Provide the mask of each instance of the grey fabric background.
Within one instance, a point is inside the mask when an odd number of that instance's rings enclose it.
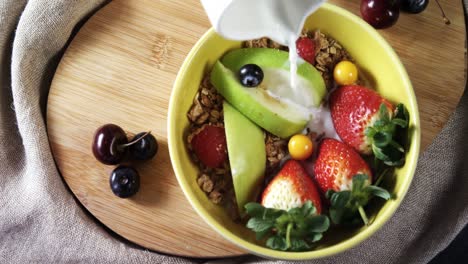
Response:
[[[51,79],[64,48],[72,33],[73,28],[85,17],[101,6],[105,0],[0,0],[0,224],[0,263],[191,263],[200,261],[167,256],[141,249],[112,236],[80,208],[64,184],[55,166],[48,143],[44,118],[47,94]],[[400,208],[387,224],[371,238],[355,248],[334,257],[310,262],[315,263],[426,263],[448,245],[468,221],[468,163],[465,159],[468,155],[468,97],[465,93],[456,111],[446,126],[430,147],[421,155],[415,177],[408,194]],[[230,262],[267,263],[272,262],[251,256],[229,260]],[[225,263],[226,259],[212,262]]]

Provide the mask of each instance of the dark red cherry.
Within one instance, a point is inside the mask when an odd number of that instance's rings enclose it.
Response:
[[[128,143],[128,140],[126,134],[122,128],[114,124],[106,124],[97,129],[95,133],[92,145],[92,149],[93,153],[97,160],[105,164],[110,165],[114,165],[118,164],[123,161],[126,155],[127,149],[124,145]]]
[[[395,24],[399,17],[400,9],[400,0],[361,0],[360,10],[362,18],[376,29],[382,29],[390,27]]]

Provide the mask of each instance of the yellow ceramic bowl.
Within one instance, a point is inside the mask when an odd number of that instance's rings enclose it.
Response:
[[[396,176],[387,182],[392,192],[396,195],[396,199],[386,202],[374,201],[367,210],[373,223],[369,226],[360,228],[329,231],[324,234],[324,239],[318,242],[318,246],[316,250],[305,252],[282,252],[269,249],[255,241],[253,233],[240,224],[234,223],[222,208],[211,203],[196,183],[198,170],[191,161],[185,145],[186,131],[189,124],[186,116],[204,74],[208,73],[215,61],[222,57],[228,50],[240,47],[241,43],[224,39],[216,34],[213,30],[209,30],[192,49],[179,72],[175,82],[170,101],[168,119],[168,136],[170,156],[174,170],[180,185],[188,200],[199,215],[215,230],[224,237],[240,247],[258,255],[270,258],[297,260],[318,258],[333,255],[355,246],[376,232],[390,218],[402,201],[410,185],[416,167],[420,145],[420,123],[416,99],[408,76],[398,57],[388,43],[371,27],[358,17],[343,9],[330,4],[325,4],[306,21],[305,28],[312,29],[319,29],[323,32],[330,35],[342,44],[354,58],[362,71],[370,77],[375,89],[385,97],[394,102],[401,102],[405,104],[410,114],[409,147],[405,166],[396,171]]]

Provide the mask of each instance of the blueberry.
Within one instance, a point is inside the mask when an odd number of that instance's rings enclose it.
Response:
[[[243,86],[250,87],[254,87],[258,86],[262,82],[264,75],[262,70],[258,65],[254,64],[246,64],[240,68],[239,73],[240,82],[241,82]]]
[[[134,168],[127,166],[121,165],[114,169],[110,178],[110,186],[113,193],[117,196],[121,198],[127,198],[133,195],[138,192],[140,184],[140,180],[138,172]]]
[[[402,0],[401,3],[401,8],[403,11],[415,14],[420,13],[425,10],[429,2],[429,0]]]
[[[138,160],[148,160],[154,157],[156,154],[158,150],[158,143],[156,139],[151,133],[147,134],[146,132],[143,132],[136,135],[135,136],[131,141],[132,142],[136,141],[135,143],[129,146],[130,157],[133,159]],[[142,138],[140,137],[145,136]]]

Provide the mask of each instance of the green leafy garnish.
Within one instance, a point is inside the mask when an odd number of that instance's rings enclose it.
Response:
[[[330,217],[333,223],[338,224],[350,222],[359,214],[361,217],[365,225],[370,224],[363,208],[373,196],[376,196],[386,200],[390,199],[391,197],[390,193],[386,190],[375,185],[368,185],[369,179],[368,175],[362,174],[356,174],[352,180],[352,186],[351,190],[336,192],[332,190],[327,191],[326,196],[330,201],[330,209],[329,211]]]
[[[409,123],[409,113],[403,104],[398,104],[395,109],[395,113],[389,113],[387,106],[383,102],[379,109],[379,119],[374,122],[373,126],[367,128],[365,133],[371,143],[371,147],[376,159],[382,160],[387,166],[402,166],[405,161],[405,150],[401,143],[396,140],[396,135],[402,132],[398,128],[407,128]]]
[[[322,215],[317,215],[316,209],[311,201],[306,201],[301,207],[289,209],[288,211],[262,207],[259,203],[249,203],[245,205],[246,213],[251,217],[247,223],[247,227],[256,233],[257,241],[267,237],[266,246],[272,249],[284,251],[303,251],[311,249],[314,243],[322,238],[322,233],[328,230],[330,224],[329,217]]]

